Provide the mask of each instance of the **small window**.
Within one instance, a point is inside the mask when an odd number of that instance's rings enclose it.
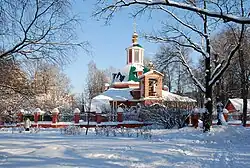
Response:
[[[134,51],[134,61],[135,63],[139,63],[139,51],[140,50],[136,49]]]
[[[129,49],[129,58],[128,63],[132,63],[132,49]]]

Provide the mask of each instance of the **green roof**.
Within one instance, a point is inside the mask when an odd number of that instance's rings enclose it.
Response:
[[[134,44],[132,45],[138,47],[143,48],[140,44]]]

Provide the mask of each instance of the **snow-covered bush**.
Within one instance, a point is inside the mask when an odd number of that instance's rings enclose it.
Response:
[[[163,126],[161,127],[166,128],[168,129],[176,127],[180,128],[184,126],[185,124],[185,120],[186,120],[188,115],[187,111],[180,109],[169,109],[166,107],[162,105],[158,104],[156,104],[149,106],[145,106],[141,107],[139,113],[139,117],[142,121],[151,123],[154,125]]]
[[[124,136],[131,137],[137,137],[137,138],[141,137],[145,139],[151,139],[152,135],[151,131],[151,127],[147,126],[143,127],[136,128],[118,127],[96,127],[95,130],[96,135],[101,136],[119,136],[126,137]]]
[[[123,115],[124,117],[124,121],[137,121],[139,116],[139,114],[136,106],[133,106],[129,108],[124,108],[124,112]]]
[[[81,128],[77,126],[73,126],[72,124],[72,126],[68,126],[64,128],[61,129],[61,133],[63,134],[70,135],[80,135],[81,131]]]
[[[74,114],[72,109],[69,109],[63,108],[59,110],[61,111],[60,112],[58,117],[59,121],[66,122],[70,122],[74,120]]]

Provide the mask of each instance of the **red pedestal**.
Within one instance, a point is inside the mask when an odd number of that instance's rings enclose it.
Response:
[[[34,114],[34,122],[37,123],[39,119],[40,113],[36,112]]]
[[[24,113],[20,112],[18,114],[18,122],[23,122],[23,114]]]
[[[80,117],[80,113],[75,113],[74,116],[74,121],[75,123],[79,123]]]
[[[192,117],[192,124],[196,129],[198,126],[199,115],[198,114],[194,114]]]
[[[123,122],[123,113],[121,112],[117,112],[117,121],[119,122]]]
[[[96,121],[97,123],[101,123],[102,119],[102,117],[100,113],[96,113]]]
[[[57,123],[57,119],[58,113],[52,113],[52,123]]]
[[[228,122],[228,113],[223,113],[224,117],[226,122]]]

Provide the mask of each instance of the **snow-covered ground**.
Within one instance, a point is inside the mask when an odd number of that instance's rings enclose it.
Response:
[[[29,167],[56,168],[82,167],[93,168],[116,168],[123,167],[154,168],[177,167],[194,168],[198,167],[207,168],[222,168],[226,167],[239,168],[243,168],[250,167],[250,128],[244,128],[240,126],[214,126],[210,133],[202,133],[202,130],[188,127],[182,129],[164,130],[152,130],[152,139],[146,139],[142,137],[132,137],[117,135],[108,137],[104,135],[98,136],[91,132],[87,136],[83,133],[80,135],[62,135],[59,129],[44,129],[37,133],[20,133],[16,132],[12,134],[11,130],[0,130],[0,167],[7,168],[25,168]]]

